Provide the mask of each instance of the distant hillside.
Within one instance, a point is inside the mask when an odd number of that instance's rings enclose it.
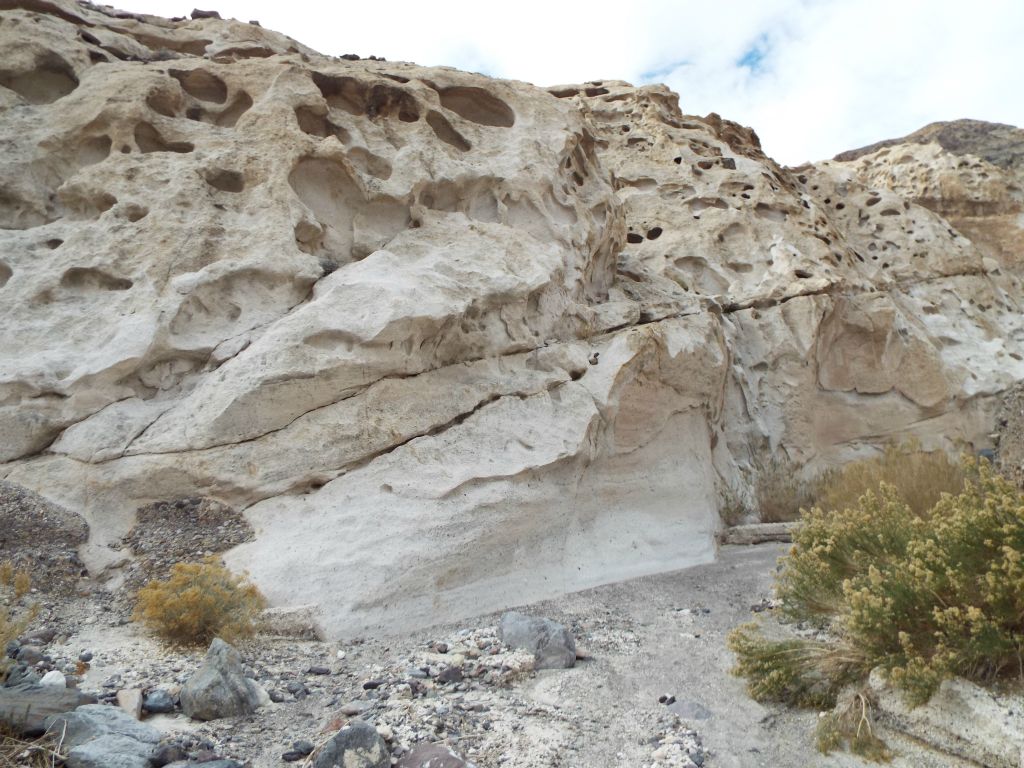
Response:
[[[846,151],[834,156],[836,161],[850,161],[884,148],[900,144],[914,143],[918,144],[937,143],[945,150],[958,155],[971,154],[979,157],[997,166],[1007,169],[1024,169],[1024,130],[1010,125],[967,119],[932,123],[902,138],[889,139],[860,148]]]

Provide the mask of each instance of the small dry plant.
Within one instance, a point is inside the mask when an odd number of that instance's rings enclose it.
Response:
[[[38,613],[38,605],[21,606],[23,599],[31,590],[31,580],[27,571],[16,568],[12,562],[8,560],[0,563],[0,602],[3,606],[0,610],[0,647],[6,647],[7,643],[16,639],[25,632]],[[7,669],[10,665],[10,660],[5,657],[0,661],[0,677],[6,676]]]
[[[139,591],[134,617],[163,639],[178,645],[207,645],[215,636],[231,642],[253,635],[255,628],[254,621],[266,604],[265,599],[253,584],[229,571],[215,556],[198,563],[179,563],[172,567],[170,577],[164,581],[152,581]]]
[[[875,734],[872,713],[873,707],[871,695],[868,691],[862,690],[855,693],[847,700],[838,704],[834,710],[820,718],[817,726],[816,743],[818,750],[825,754],[843,748],[870,761],[879,762],[889,762],[893,757],[885,742]]]
[[[36,738],[26,738],[17,730],[5,724],[0,724],[0,768],[51,768],[64,764],[59,753],[60,745],[55,737],[49,734]]]
[[[815,505],[821,479],[804,480],[800,478],[800,468],[790,459],[776,455],[761,464],[758,470],[755,486],[755,494],[760,520],[765,523],[790,522],[799,519],[801,510]]]

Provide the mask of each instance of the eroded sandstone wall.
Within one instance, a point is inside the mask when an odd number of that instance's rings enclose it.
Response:
[[[209,495],[245,511],[257,537],[228,554],[276,604],[313,604],[334,636],[422,624],[711,559],[724,488],[745,495],[763,457],[784,452],[811,472],[913,433],[935,448],[985,447],[996,395],[1023,375],[1017,261],[969,238],[919,195],[856,161],[785,170],[763,154],[753,132],[713,116],[686,117],[668,89],[606,82],[544,89],[441,68],[328,58],[255,25],[212,19],[174,21],[121,14],[69,1],[0,4],[0,421],[0,475],[82,513],[91,525],[86,560],[97,573],[114,561],[137,507],[156,500]],[[1019,181],[1012,169],[997,169],[1008,200]],[[998,238],[1013,252],[1017,232]]]

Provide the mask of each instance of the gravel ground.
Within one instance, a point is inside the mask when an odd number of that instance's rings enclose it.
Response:
[[[552,618],[572,628],[583,657],[573,669],[533,672],[531,656],[502,646],[495,633],[497,614],[401,636],[369,638],[344,644],[263,637],[240,646],[253,676],[279,701],[248,717],[196,724],[179,713],[147,718],[161,730],[188,740],[190,748],[246,761],[255,768],[286,765],[281,758],[298,739],[320,743],[351,717],[358,716],[379,726],[396,755],[419,741],[444,742],[482,768],[636,768],[702,765],[711,768],[868,765],[848,754],[821,756],[812,745],[817,714],[764,707],[746,697],[742,682],[728,674],[733,661],[724,643],[727,632],[767,604],[776,560],[786,545],[769,544],[750,547],[724,547],[717,563],[602,587],[527,607],[527,612]],[[58,669],[72,670],[83,650],[93,654],[80,686],[110,701],[118,689],[163,687],[173,694],[201,662],[202,650],[180,651],[162,647],[98,594],[53,604],[40,621],[59,631],[44,650]],[[892,739],[899,768],[949,768],[963,763],[946,761],[910,743]]]
[[[50,502],[33,492],[4,481],[0,481],[0,561],[9,561],[18,567],[28,571],[35,585],[45,585],[47,591],[59,594],[72,593],[84,571],[84,566],[76,551],[88,538],[88,526],[81,517]]]

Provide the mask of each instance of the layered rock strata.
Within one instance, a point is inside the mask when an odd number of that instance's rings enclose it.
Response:
[[[227,555],[277,604],[319,604],[319,621],[332,636],[428,623],[711,559],[723,491],[746,494],[763,457],[784,452],[809,473],[913,434],[933,448],[986,447],[996,395],[1024,376],[1018,277],[1020,221],[1007,212],[1021,200],[1017,166],[949,167],[942,148],[914,144],[922,174],[936,173],[1000,206],[1000,234],[980,238],[912,181],[879,171],[884,157],[784,169],[761,152],[755,133],[717,117],[686,117],[667,88],[608,82],[543,89],[442,68],[328,58],[256,25],[212,19],[170,21],[57,0],[7,0],[0,15],[0,333],[0,475],[84,515],[91,528],[85,560],[96,573],[113,561],[140,505],[202,495],[244,510],[256,536]]]

